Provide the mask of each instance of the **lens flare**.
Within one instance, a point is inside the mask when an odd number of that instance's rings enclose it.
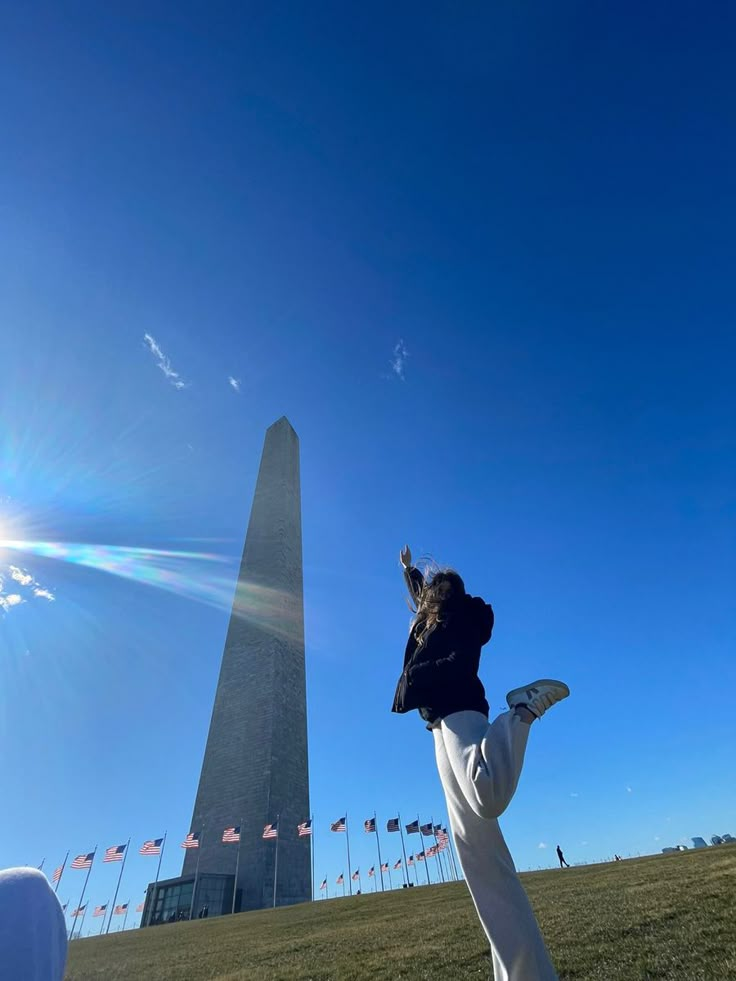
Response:
[[[300,640],[296,632],[300,629],[301,619],[298,614],[298,604],[302,598],[294,593],[251,581],[238,581],[234,596],[236,559],[211,552],[160,549],[85,543],[15,540],[0,540],[0,549],[81,566],[175,594],[185,599],[201,602],[225,611],[232,610],[237,617],[248,620],[266,632],[278,635],[287,641]],[[61,596],[58,587],[55,595]]]

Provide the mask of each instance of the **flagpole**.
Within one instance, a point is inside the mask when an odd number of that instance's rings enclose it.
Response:
[[[454,881],[457,881],[457,874],[455,869],[450,847],[450,835],[443,826],[443,835],[447,836],[445,859],[448,871],[451,877]]]
[[[84,922],[86,915],[86,905],[83,911],[83,913],[82,920],[80,925],[80,929],[77,935],[77,939],[81,939],[81,934],[83,927]]]
[[[127,920],[128,910],[129,912],[130,899],[126,905],[126,909],[124,917],[123,925],[122,930],[125,931]]]
[[[454,846],[452,832],[449,832],[448,836],[450,851],[450,855],[455,875],[456,881],[460,881],[461,877],[458,873],[458,867],[456,861],[456,857],[454,851]],[[462,866],[461,869],[462,872]]]
[[[277,883],[278,867],[278,854],[280,834],[280,814],[277,814],[277,819],[276,826],[277,830],[274,875],[273,902],[273,908],[277,907],[276,906]]]
[[[451,869],[447,855],[444,853],[446,849],[439,849],[438,854],[446,876],[446,881],[449,882],[453,880]]]
[[[398,815],[399,830],[400,832],[402,844],[402,849],[404,860],[404,867],[403,871],[404,873],[403,877],[408,885],[408,868],[403,831],[403,826],[401,822],[400,811]]]
[[[189,919],[192,919],[195,900],[199,866],[202,847],[204,826],[202,826],[199,833],[197,862],[195,869],[195,876],[193,886],[192,897],[190,907],[190,914]]]
[[[312,900],[316,901],[316,886],[314,872],[314,844],[313,840],[314,836],[314,819],[312,813],[310,820],[310,852],[311,858],[312,880]]]
[[[156,878],[154,883],[154,887],[156,886],[159,879],[160,870],[163,854],[165,847],[167,835],[167,831],[165,831],[162,843],[161,850],[159,854],[159,861],[157,869]]]
[[[125,850],[118,880],[112,904],[113,910],[116,902],[121,881],[129,850],[131,838],[129,837]],[[113,912],[111,910],[108,920],[108,924],[106,933],[109,933],[110,926],[112,921]],[[103,918],[103,924],[104,922],[104,916]]]
[[[45,863],[45,856],[42,860],[41,864],[38,866],[38,870],[41,871],[43,870],[43,867]]]
[[[449,834],[448,839],[444,844],[444,848],[440,848],[438,840],[438,854],[440,857],[441,864],[445,872],[446,880],[448,882],[453,881],[454,877],[452,873],[452,869],[448,855],[445,854],[449,847]],[[440,831],[444,834],[444,828],[440,824]]]
[[[233,891],[232,914],[236,913],[235,912],[236,898],[240,856],[244,822],[242,816],[241,818],[237,854],[235,870],[235,874]]]
[[[105,922],[105,916],[107,912],[107,908],[103,913],[101,926],[98,936],[102,934]],[[110,917],[111,919],[112,914],[111,912]],[[108,925],[108,929],[109,931],[109,927]]]
[[[348,816],[346,811],[345,817],[346,837],[347,850],[348,868],[348,884],[350,897],[352,897],[352,879],[351,866],[349,842],[349,833]]]
[[[68,850],[62,866],[61,871],[54,890],[57,894],[61,879],[63,875],[68,858],[69,854],[69,850]]]
[[[380,844],[376,812],[374,809],[374,825],[375,829],[377,846],[379,862],[379,869],[381,881],[382,891],[384,891],[384,885]]]
[[[431,822],[435,844],[435,856],[440,873],[441,881],[445,883],[444,872],[441,865],[439,854],[437,847],[438,843],[437,838],[433,817],[431,817]]]
[[[97,845],[96,844],[93,853],[93,857],[87,872],[87,876],[86,876],[79,902],[76,908],[78,909],[81,907],[93,863],[96,856]],[[73,939],[74,929],[76,925],[73,918],[72,928],[69,940]],[[80,927],[80,934],[81,932],[81,925]]]
[[[391,869],[389,865],[388,874],[389,872],[390,887],[390,891],[394,891],[393,890],[392,882]]]
[[[427,884],[431,884],[428,863],[423,839],[424,837],[421,830],[421,826],[420,822],[419,815],[417,815],[417,820],[418,828],[420,836],[420,840],[422,844],[422,850],[424,853],[424,859],[425,869],[427,876]]]

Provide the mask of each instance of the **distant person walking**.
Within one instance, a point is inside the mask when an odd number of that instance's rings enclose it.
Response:
[[[412,565],[411,551],[406,545],[399,555],[415,613],[405,651],[403,671],[397,685],[392,711],[402,713],[417,709],[433,734],[437,766],[446,798],[451,828],[460,862],[482,926],[490,942],[494,978],[498,981],[556,981],[557,977],[530,904],[519,879],[497,820],[511,801],[519,779],[531,724],[555,703],[570,695],[568,687],[560,681],[541,680],[507,694],[509,710],[489,724],[489,708],[478,672],[481,649],[490,639],[495,618],[491,606],[482,599],[469,596],[457,571],[441,570],[426,575]]]
[[[556,849],[558,858],[560,863],[560,868],[567,867],[569,868],[569,864],[566,861],[560,845],[557,845]]]

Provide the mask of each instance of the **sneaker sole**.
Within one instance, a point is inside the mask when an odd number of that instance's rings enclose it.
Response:
[[[543,685],[552,686],[562,690],[564,693],[558,701],[570,696],[570,688],[564,683],[558,680],[550,679],[540,679],[528,685],[518,688],[508,693],[506,697],[507,704],[509,708],[513,708],[515,704],[514,699],[520,695],[526,696],[526,692],[531,688]]]

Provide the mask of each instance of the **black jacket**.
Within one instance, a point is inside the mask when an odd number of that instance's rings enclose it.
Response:
[[[494,622],[493,608],[482,599],[465,594],[460,600],[457,609],[449,613],[445,621],[437,625],[420,646],[417,641],[415,627],[411,631],[405,648],[404,669],[397,685],[392,710],[401,714],[418,708],[422,717],[430,723],[458,711],[473,710],[488,715],[489,708],[483,685],[478,677],[478,671],[482,646],[490,640]],[[423,583],[422,573],[411,567],[405,574],[409,589],[415,600],[419,596]]]

